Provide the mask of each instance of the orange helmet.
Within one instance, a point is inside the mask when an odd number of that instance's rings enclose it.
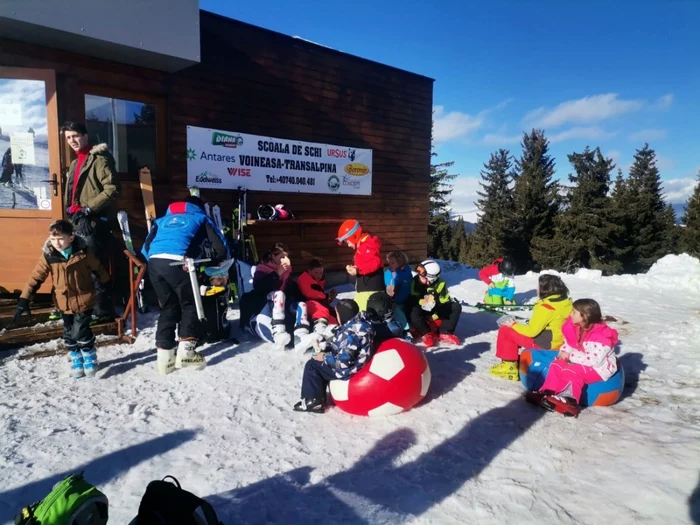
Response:
[[[347,241],[357,245],[362,235],[362,229],[359,222],[356,220],[349,219],[342,223],[338,231],[338,236],[336,240],[340,246]]]

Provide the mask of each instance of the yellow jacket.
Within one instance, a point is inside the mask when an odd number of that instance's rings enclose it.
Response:
[[[535,303],[533,310],[533,315],[527,324],[517,322],[513,325],[513,329],[518,333],[527,337],[533,338],[535,342],[540,348],[547,349],[558,349],[563,343],[562,327],[572,310],[572,299],[558,295],[552,295]]]

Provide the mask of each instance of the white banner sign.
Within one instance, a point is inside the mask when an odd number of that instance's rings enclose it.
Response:
[[[11,156],[13,164],[31,165],[35,165],[34,135],[32,133],[24,132],[15,132],[10,135]]]
[[[188,185],[203,188],[236,189],[240,187],[256,191],[292,192],[356,195],[372,195],[372,150],[290,140],[188,126],[187,133]]]

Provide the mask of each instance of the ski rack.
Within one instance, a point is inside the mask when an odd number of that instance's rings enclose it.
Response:
[[[123,251],[129,262],[129,300],[121,317],[117,319],[117,339],[121,342],[130,344],[134,343],[138,334],[137,323],[137,310],[138,306],[137,297],[139,286],[144,276],[147,266],[147,264],[138,259],[133,253],[126,249]],[[126,335],[126,324],[131,316],[131,331],[130,335]]]

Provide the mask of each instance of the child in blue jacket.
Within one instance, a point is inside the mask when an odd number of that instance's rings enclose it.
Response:
[[[340,326],[332,327],[333,333],[332,337],[323,350],[314,355],[305,365],[302,382],[301,395],[302,399],[293,406],[295,411],[315,413],[323,413],[326,389],[329,381],[338,379],[347,380],[367,363],[370,358],[374,336],[374,330],[364,312],[360,314],[358,304],[353,299],[341,299],[336,306],[336,315]]]
[[[405,310],[405,304],[410,294],[411,288],[411,282],[413,277],[411,269],[408,263],[408,259],[405,253],[400,251],[393,251],[387,257],[387,261],[389,268],[385,270],[384,277],[386,289],[386,293],[391,297],[394,304],[394,315],[395,319],[405,330],[409,329],[408,321]]]

